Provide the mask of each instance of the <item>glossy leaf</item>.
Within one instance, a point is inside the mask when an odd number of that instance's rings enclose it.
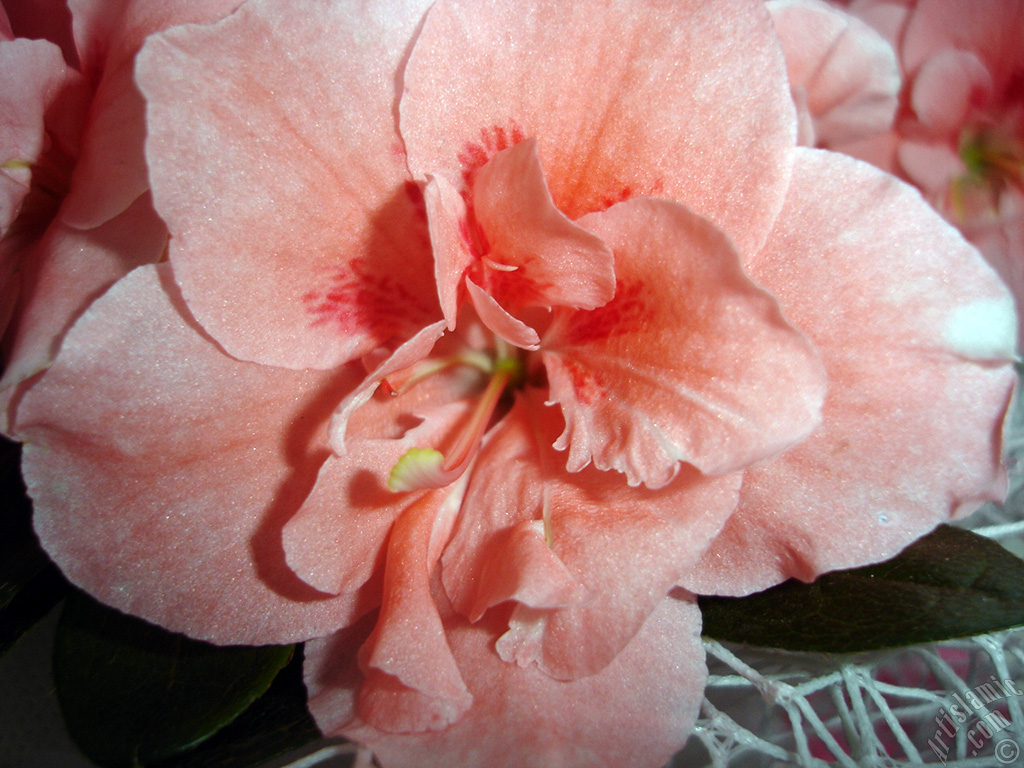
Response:
[[[176,635],[101,605],[77,591],[68,596],[58,625],[54,654],[54,674],[58,698],[69,733],[88,758],[105,768],[147,765],[165,759],[207,739],[237,717],[268,689],[274,678],[291,657],[294,646],[216,646]]]
[[[769,590],[742,598],[702,597],[699,601],[704,616],[704,636],[714,639],[789,650],[839,653],[865,651],[989,633],[1024,624],[1024,562],[996,543],[972,532],[942,525],[887,562],[861,568],[825,574],[811,584],[791,580]]]
[[[306,691],[302,678],[302,654],[298,649],[288,665],[279,673],[266,693],[257,700],[231,723],[197,747],[169,760],[159,762],[157,768],[251,768],[288,751],[297,749],[321,736],[306,707]]]

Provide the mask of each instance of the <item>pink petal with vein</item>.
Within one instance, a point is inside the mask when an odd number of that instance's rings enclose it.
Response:
[[[419,179],[435,173],[471,189],[477,171],[496,153],[525,139],[534,137],[555,205],[572,220],[632,196],[649,195],[681,201],[722,226],[745,255],[757,250],[781,204],[789,171],[794,133],[793,110],[780,49],[762,0],[685,1],[668,4],[640,5],[609,0],[580,4],[543,0],[512,5],[495,0],[460,2],[443,0],[432,7],[409,60],[401,106],[401,130],[409,155],[410,168]],[[736,54],[741,39],[743,56]]]
[[[280,543],[281,528],[308,492],[325,454],[326,421],[339,395],[356,383],[349,371],[326,373],[296,372],[242,363],[227,356],[196,331],[166,287],[171,285],[166,267],[140,267],[98,299],[68,333],[58,359],[26,395],[19,410],[24,449],[23,472],[34,502],[34,523],[42,545],[71,581],[106,603],[175,631],[221,643],[286,643],[319,635],[350,622],[361,610],[358,594],[332,599],[307,587],[286,566]]]
[[[615,298],[599,310],[558,313],[541,345],[550,383],[550,400],[560,405],[567,424],[555,447],[569,450],[568,469],[576,472],[592,461],[597,468],[623,471],[631,485],[663,486],[675,476],[681,462],[689,462],[705,473],[727,473],[784,450],[809,434],[818,423],[826,384],[821,364],[807,340],[783,319],[775,300],[746,277],[736,252],[718,229],[678,204],[639,198],[579,220],[613,248],[618,285]]]
[[[361,681],[351,662],[352,639],[343,635],[310,642],[306,647],[305,675],[311,711],[325,734],[348,737],[368,744],[383,764],[392,768],[521,768],[525,766],[573,766],[577,768],[648,768],[666,763],[673,752],[683,744],[696,718],[706,675],[703,650],[699,637],[700,614],[693,603],[666,598],[620,655],[601,673],[569,683],[554,680],[533,667],[525,669],[503,663],[493,651],[494,633],[500,630],[500,616],[472,625],[444,613],[449,642],[474,704],[461,719],[443,731],[412,734],[388,734],[373,728],[353,716],[351,689]]]
[[[752,268],[754,277],[778,296],[789,317],[811,336],[824,359],[830,383],[822,427],[807,440],[775,461],[746,470],[740,505],[695,572],[681,583],[701,593],[739,594],[760,590],[792,576],[809,581],[825,571],[883,560],[978,499],[995,499],[1001,491],[1000,428],[1015,377],[1010,363],[1014,348],[1015,316],[1008,292],[979,256],[910,189],[890,177],[840,155],[804,150],[799,155],[790,196],[773,236]]]
[[[151,38],[140,55],[139,80],[149,102],[147,151],[156,203],[173,236],[170,258],[187,303],[199,322],[232,356],[292,368],[326,368],[364,355],[392,338],[408,336],[439,316],[422,196],[418,187],[410,183],[394,122],[396,75],[427,0],[376,4],[299,2],[286,4],[256,0],[214,27],[181,27]]]

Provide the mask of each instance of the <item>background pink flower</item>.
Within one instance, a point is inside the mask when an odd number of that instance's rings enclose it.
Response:
[[[835,146],[840,150],[869,161],[910,181],[986,255],[1020,301],[1024,293],[1024,85],[1024,5],[1018,0],[988,0],[970,5],[970,10],[956,0],[922,0],[915,2],[860,0],[849,5],[850,12],[864,19],[886,37],[897,51],[903,79],[899,110],[892,128],[859,142]]]
[[[46,38],[5,42],[6,50],[23,58],[3,67],[0,98],[9,101],[3,113],[14,125],[4,138],[17,143],[4,151],[5,180],[17,194],[7,198],[0,222],[0,277],[3,294],[3,376],[0,380],[0,429],[13,433],[12,404],[20,395],[19,384],[49,365],[67,328],[100,293],[134,267],[160,258],[166,246],[167,230],[151,205],[143,146],[145,131],[144,103],[134,81],[134,57],[147,35],[173,24],[214,20],[236,7],[239,0],[207,0],[170,4],[140,0],[71,0],[70,5],[52,0],[3,0],[4,11],[10,14],[10,35]],[[27,50],[46,52],[48,73],[41,78],[29,76],[43,71],[24,57]]]

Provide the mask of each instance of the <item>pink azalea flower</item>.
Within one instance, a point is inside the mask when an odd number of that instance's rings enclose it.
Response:
[[[147,157],[155,204],[172,234],[168,263],[138,268],[95,302],[68,333],[58,358],[18,404],[17,423],[39,539],[71,580],[109,604],[175,630],[226,644],[305,641],[310,706],[323,731],[367,742],[386,766],[663,765],[693,725],[706,676],[692,591],[736,594],[890,556],[926,530],[1002,492],[999,430],[1013,383],[1014,310],[1004,287],[973,249],[906,185],[848,157],[795,146],[795,117],[779,41],[762,0],[588,3],[395,0],[387,3],[252,0],[217,25],[176,27],[149,39],[138,59],[138,82],[147,102]]]
[[[969,14],[956,0],[921,0],[915,3],[872,0],[860,0],[849,7],[891,40],[899,53],[904,79],[902,104],[894,126],[870,139],[836,147],[902,176],[920,188],[928,200],[980,248],[1021,301],[1024,296],[1024,4],[1017,0],[989,0],[971,5]]]
[[[0,430],[11,430],[12,403],[21,395],[21,383],[49,365],[67,329],[86,307],[112,283],[138,265],[158,260],[166,249],[167,228],[152,208],[143,149],[145,130],[144,104],[133,79],[135,54],[148,34],[178,23],[216,20],[235,8],[241,0],[202,0],[171,4],[145,0],[4,0],[0,13],[0,37],[20,37],[0,44],[0,100],[3,104],[5,146],[0,147],[4,199],[0,203],[0,335],[3,339],[3,375],[0,379]]]

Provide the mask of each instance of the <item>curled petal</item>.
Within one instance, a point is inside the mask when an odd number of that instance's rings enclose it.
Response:
[[[396,519],[410,504],[410,494],[393,492],[387,487],[389,472],[406,452],[419,446],[445,445],[445,437],[456,428],[467,409],[462,403],[445,408],[433,409],[422,423],[395,440],[355,440],[343,456],[331,456],[321,467],[315,486],[301,507],[283,529],[283,545],[288,565],[304,581],[322,592],[333,594],[354,591],[367,582],[381,564],[389,530]],[[369,406],[378,417],[386,415],[386,408]]]
[[[467,211],[465,203],[456,189],[445,178],[430,176],[423,191],[434,258],[434,268],[440,304],[450,331],[454,329],[459,307],[460,289],[464,275],[474,259],[471,245],[465,227],[467,223]]]
[[[489,273],[496,284],[492,289],[498,299],[511,308],[565,306],[591,310],[608,302],[616,289],[611,250],[597,237],[573,223],[555,207],[545,181],[534,139],[528,139],[515,146],[500,152],[481,169],[476,178],[473,195],[476,220],[486,237],[491,259],[498,259],[501,270]]]
[[[144,151],[146,132],[145,103],[135,81],[135,56],[148,35],[180,24],[212,22],[224,17],[240,5],[241,0],[187,0],[171,3],[154,0],[69,0],[75,41],[83,73],[95,89],[83,132],[80,152],[71,181],[71,189],[61,212],[61,219],[70,226],[85,229],[99,226],[125,211],[150,186]]]
[[[470,478],[464,506],[442,560],[442,581],[455,609],[471,619],[504,600],[516,600],[509,631],[499,644],[501,656],[524,665],[535,661],[545,673],[561,679],[575,679],[601,670],[622,650],[677,580],[697,559],[735,507],[741,474],[708,478],[689,468],[662,490],[630,489],[616,475],[589,468],[577,474],[567,473],[550,445],[560,426],[556,410],[542,405],[536,392],[522,395],[485,444]],[[544,539],[534,534],[525,542],[522,536],[540,525]]]
[[[367,677],[359,692],[358,711],[365,721],[387,732],[414,732],[444,729],[458,720],[474,700],[465,685],[447,642],[440,614],[431,594],[430,578],[461,502],[464,486],[459,484],[451,488],[427,493],[414,500],[396,521],[389,539],[384,577],[384,597],[376,626],[360,651],[360,664]]]
[[[31,169],[42,153],[45,144],[44,115],[63,84],[66,76],[66,68],[59,49],[48,41],[19,39],[0,42],[0,237],[5,235],[18,213],[30,185],[32,173]],[[0,273],[0,278],[6,280],[8,276]]]
[[[386,733],[353,716],[353,688],[362,682],[351,661],[352,636],[343,634],[306,644],[305,674],[310,709],[325,735],[341,735],[367,744],[384,764],[396,768],[511,768],[570,765],[580,768],[647,768],[665,763],[684,742],[696,718],[706,677],[703,648],[699,636],[700,614],[692,602],[669,598],[663,601],[626,648],[601,673],[569,683],[554,680],[535,668],[522,669],[502,662],[493,649],[494,635],[500,624],[498,617],[472,625],[448,613],[443,613],[449,643],[473,699],[473,705],[460,720],[442,731],[400,734]]]
[[[986,104],[992,92],[993,86],[992,76],[978,57],[966,51],[946,50],[938,53],[925,62],[914,81],[910,96],[912,108],[925,127],[939,135],[955,135],[964,125],[970,111]]]
[[[583,218],[579,222],[601,236],[615,251],[618,286],[615,298],[599,310],[558,313],[542,344],[552,400],[560,405],[567,424],[555,447],[569,450],[568,469],[576,472],[592,461],[597,468],[623,471],[631,485],[663,486],[675,476],[680,462],[688,462],[707,474],[727,473],[781,452],[808,435],[818,423],[826,385],[822,366],[809,342],[784,319],[775,300],[747,277],[732,246],[718,230],[680,205],[640,198]]]
[[[488,293],[467,277],[466,282],[467,292],[482,322],[493,332],[498,336],[513,345],[524,349],[535,350],[540,347],[540,338],[535,330],[510,314]]]
[[[125,212],[100,227],[84,231],[70,228],[58,220],[51,225],[43,237],[24,254],[20,275],[20,291],[16,321],[11,332],[6,363],[0,383],[0,429],[13,430],[16,422],[10,407],[16,404],[19,384],[45,368],[54,359],[64,334],[90,303],[116,281],[137,266],[157,261],[163,252],[167,241],[166,229],[153,209],[149,196],[145,195],[133,203]]]
[[[1009,294],[978,253],[932,211],[914,190],[866,165],[832,153],[801,150],[787,206],[767,246],[752,268],[755,278],[778,295],[788,315],[808,333],[823,356],[830,382],[822,426],[810,437],[778,459],[746,470],[739,508],[684,585],[701,593],[738,594],[760,590],[792,576],[809,581],[825,571],[884,560],[941,522],[976,507],[978,500],[999,498],[1003,487],[999,434],[1014,382],[1015,315]]]

